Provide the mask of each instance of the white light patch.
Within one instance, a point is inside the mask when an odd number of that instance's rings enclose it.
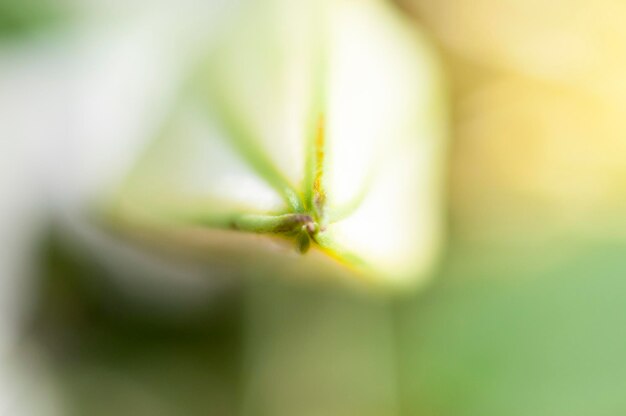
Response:
[[[364,199],[351,215],[330,227],[329,232],[338,245],[361,258],[375,275],[401,283],[416,282],[432,263],[438,245],[439,231],[440,141],[439,120],[432,119],[441,115],[433,110],[436,82],[429,53],[415,33],[402,24],[401,18],[376,1],[346,1],[336,3],[332,42],[330,97],[326,183],[331,208],[341,208],[362,195]]]
[[[415,40],[404,31],[399,29],[394,16],[374,2],[361,2],[346,1],[337,3],[334,15],[331,46],[329,100],[328,151],[326,181],[330,204],[335,206],[345,204],[363,191],[370,177],[377,174],[379,161],[394,143],[406,141],[407,125],[415,126],[422,110],[427,104],[424,96],[429,95],[430,87],[427,83],[419,46]]]
[[[383,164],[384,168],[376,178],[365,200],[353,214],[344,220],[332,225],[332,235],[340,245],[355,253],[382,276],[400,283],[414,281],[432,262],[438,243],[439,220],[438,216],[439,200],[437,189],[438,178],[436,174],[438,161],[432,158],[433,147],[428,140],[420,140],[389,157]]]

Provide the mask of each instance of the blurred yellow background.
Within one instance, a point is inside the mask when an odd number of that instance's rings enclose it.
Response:
[[[625,186],[626,125],[623,114],[626,97],[626,28],[623,23],[626,7],[622,1],[596,1],[564,0],[552,1],[490,0],[468,1],[463,0],[423,1],[406,0],[402,3],[441,48],[452,87],[454,142],[451,177],[453,216],[461,234],[481,238],[495,233],[500,237],[522,237],[527,234],[546,237],[563,232],[582,232],[588,234],[623,234],[623,217]]]

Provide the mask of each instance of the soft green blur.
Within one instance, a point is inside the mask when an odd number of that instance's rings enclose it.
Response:
[[[47,28],[60,24],[66,16],[67,12],[65,2],[61,1],[45,0],[0,0],[0,39],[13,39],[43,31]]]

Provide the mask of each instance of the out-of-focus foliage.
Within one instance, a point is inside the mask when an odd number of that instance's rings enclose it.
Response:
[[[400,376],[406,415],[471,416],[555,416],[618,415],[626,412],[626,400],[621,392],[626,388],[626,366],[622,357],[626,342],[624,331],[626,308],[623,300],[626,295],[624,252],[626,245],[625,241],[607,241],[600,243],[561,240],[551,244],[525,248],[504,246],[500,243],[453,249],[433,290],[409,302],[402,308],[400,328],[401,363]]]
[[[65,18],[68,11],[63,1],[45,0],[0,0],[0,39],[5,38],[15,38],[33,33],[54,25],[59,23]]]
[[[497,243],[451,247],[429,290],[390,302],[330,285],[291,283],[265,275],[216,299],[211,297],[175,312],[157,299],[131,297],[116,281],[120,278],[138,277],[133,270],[117,277],[101,267],[98,258],[84,251],[68,250],[61,240],[53,239],[45,252],[47,270],[32,331],[46,351],[65,402],[70,404],[70,415],[107,415],[112,410],[121,416],[157,414],[166,416],[218,414],[223,415],[324,415],[551,416],[620,415],[626,410],[623,391],[626,386],[624,319],[626,314],[623,252],[626,244],[620,241],[597,243],[565,241],[535,247],[503,246]]]

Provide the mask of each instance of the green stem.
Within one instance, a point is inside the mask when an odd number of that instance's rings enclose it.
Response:
[[[233,222],[233,226],[239,230],[258,233],[266,233],[285,234],[298,233],[304,225],[313,221],[310,216],[302,214],[265,215],[244,214],[236,218]]]

